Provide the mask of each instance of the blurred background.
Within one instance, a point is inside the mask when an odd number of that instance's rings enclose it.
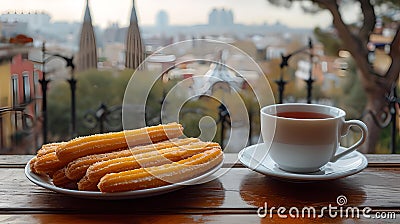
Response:
[[[260,88],[272,88],[276,103],[297,102],[325,104],[342,108],[347,112],[347,119],[362,119],[368,126],[370,131],[367,143],[360,151],[367,153],[400,153],[399,108],[400,37],[400,2],[396,0],[357,1],[349,0],[280,1],[276,0],[205,0],[201,1],[165,0],[119,0],[118,4],[105,0],[2,0],[0,15],[0,154],[32,154],[45,143],[68,140],[78,136],[122,130],[122,105],[125,89],[134,71],[139,81],[145,83],[151,80],[150,74],[162,74],[151,90],[144,110],[147,125],[159,124],[161,120],[161,107],[169,90],[182,80],[188,80],[188,91],[203,88],[198,83],[190,82],[193,76],[202,75],[212,76],[222,79],[223,83],[207,83],[208,89],[217,95],[232,87],[237,90],[247,109],[250,131],[246,133],[249,145],[257,142],[260,134],[259,105],[250,85]],[[218,128],[213,139],[223,145],[232,133],[241,138],[241,127],[231,124],[229,112],[223,104],[207,97],[199,97],[186,103],[179,115],[187,136],[196,136],[200,134],[199,121],[204,116],[211,116]],[[259,66],[261,70],[251,68],[245,59],[236,54],[224,54],[215,50],[215,54],[204,55],[207,50],[196,48],[196,39],[215,40],[235,46],[249,55]],[[182,41],[190,40],[192,48],[154,54],[165,46]],[[343,140],[342,145],[348,145],[359,138],[359,132],[354,130]],[[236,103],[227,92],[224,102],[234,108]],[[266,77],[271,87],[258,85],[260,79]],[[240,69],[236,72],[223,65],[228,62]],[[209,59],[205,61],[192,61],[198,57]],[[225,151],[237,151],[241,148],[230,148]],[[142,105],[130,105],[141,110]]]

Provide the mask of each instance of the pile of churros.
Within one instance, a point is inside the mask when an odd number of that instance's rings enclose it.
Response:
[[[223,154],[219,144],[211,142],[203,142],[196,138],[180,138],[183,134],[183,127],[176,123],[161,125],[132,130],[80,137],[74,139],[67,142],[53,143],[44,145],[38,150],[37,154],[30,162],[31,171],[40,175],[48,175],[52,180],[54,185],[62,188],[86,191],[119,192],[153,188],[184,181],[205,173],[222,162]]]

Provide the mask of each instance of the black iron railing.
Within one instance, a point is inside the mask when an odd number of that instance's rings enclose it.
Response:
[[[41,87],[43,100],[42,101],[43,133],[42,131],[43,139],[44,144],[48,142],[48,128],[47,121],[48,123],[47,114],[47,94],[48,84],[52,81],[46,77],[47,73],[45,67],[46,63],[55,58],[63,59],[66,63],[66,68],[70,68],[71,73],[71,77],[67,80],[70,86],[71,92],[71,139],[77,135],[76,122],[76,87],[77,81],[75,78],[75,66],[73,62],[74,58],[73,56],[69,58],[58,54],[51,54],[46,51],[45,42],[43,42],[42,47],[42,57],[41,61],[31,61],[42,65],[42,79],[38,80],[41,85]]]

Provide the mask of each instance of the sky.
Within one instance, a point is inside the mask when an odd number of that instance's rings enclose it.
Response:
[[[181,25],[206,24],[208,20],[208,15],[213,8],[223,8],[233,10],[235,23],[248,24],[260,24],[264,23],[273,24],[279,22],[293,28],[303,28],[326,27],[330,25],[332,20],[329,12],[322,12],[315,15],[305,14],[297,3],[290,9],[276,7],[269,4],[267,0],[136,0],[135,2],[140,25],[154,25],[156,14],[161,10],[165,10],[169,16],[170,25]],[[0,0],[1,9],[0,13],[12,12],[23,13],[39,11],[44,11],[52,16],[52,21],[61,21],[78,22],[82,21],[86,0]],[[132,2],[132,0],[89,0],[89,5],[91,12],[92,20],[94,25],[104,28],[113,23],[118,22],[120,26],[128,26]]]

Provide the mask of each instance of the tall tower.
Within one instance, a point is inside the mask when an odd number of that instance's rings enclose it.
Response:
[[[140,64],[144,59],[145,55],[144,54],[144,49],[138,25],[138,21],[135,8],[135,1],[133,0],[130,20],[130,24],[128,29],[126,41],[126,49],[125,66],[126,68],[130,68],[137,69]]]
[[[79,49],[78,56],[77,70],[79,71],[83,71],[92,68],[97,68],[97,55],[96,42],[93,28],[92,23],[89,7],[88,0],[86,0],[86,7],[81,32]]]

